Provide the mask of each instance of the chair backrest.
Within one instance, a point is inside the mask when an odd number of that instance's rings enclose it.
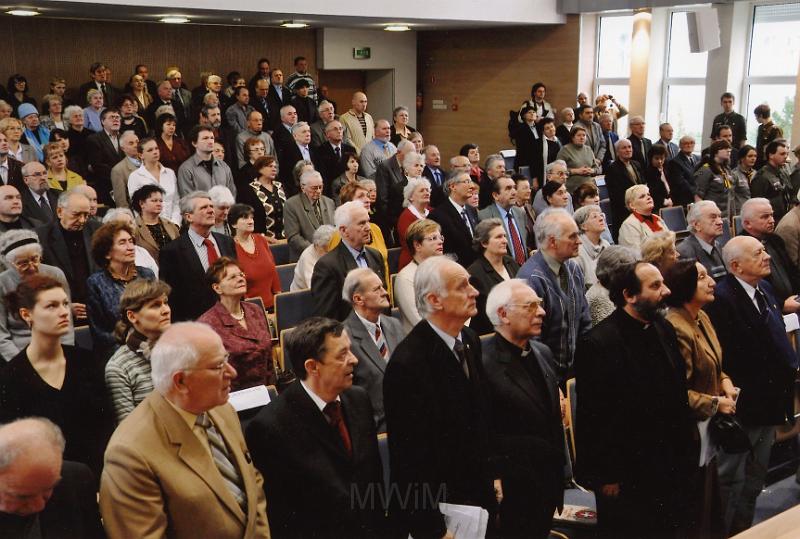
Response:
[[[506,150],[500,150],[498,153],[503,156],[505,164],[507,170],[513,171],[514,167],[514,163],[516,155],[516,149],[508,149]]]
[[[387,250],[387,254],[388,258],[387,262],[390,276],[398,272],[399,260],[401,251],[401,247],[395,247]]]
[[[682,206],[678,206],[676,207],[668,207],[660,209],[660,215],[669,229],[675,233],[688,230],[688,223]]]
[[[401,313],[399,308],[394,306],[391,310],[391,316],[402,323],[403,321]]]
[[[270,246],[270,250],[273,256],[276,265],[283,265],[292,262],[288,243],[281,243],[279,244],[274,244]]]
[[[293,328],[289,328],[280,331],[279,338],[279,343],[281,352],[279,357],[279,361],[282,371],[286,372],[286,371],[290,370],[294,371],[290,356],[285,345],[287,336],[293,331]]]
[[[597,177],[596,180],[596,184],[599,192],[599,196],[601,200],[609,198],[608,187],[604,179]]]
[[[607,198],[603,199],[601,196],[600,204],[599,202],[600,207],[604,214],[607,226],[610,228],[612,224],[612,216],[610,204],[610,200]]]
[[[276,267],[277,272],[281,286],[281,291],[289,291],[294,278],[294,274],[296,263],[290,263],[286,264],[283,264]]]
[[[520,166],[518,170],[518,173],[524,176],[529,180],[533,179],[531,177],[530,166]]]
[[[381,433],[377,435],[379,454],[382,465],[383,477],[384,484],[387,489],[390,487],[390,456],[388,442],[388,435],[385,433]]]
[[[566,383],[566,396],[568,404],[567,409],[567,415],[569,426],[569,438],[571,450],[571,456],[573,460],[575,460],[576,454],[575,437],[576,423],[575,423],[577,407],[577,403],[576,378],[569,378]]]
[[[314,315],[314,306],[310,289],[305,290],[285,292],[275,295],[275,311],[276,323],[278,332],[295,326],[303,320]]]
[[[741,235],[744,230],[743,225],[742,217],[739,215],[733,217],[734,229],[734,234],[738,236],[739,235]]]
[[[394,295],[394,291],[396,290],[395,285],[397,274],[390,274],[390,278],[391,294],[391,302],[392,306],[396,306]]]
[[[79,347],[89,351],[93,351],[93,340],[89,326],[85,325],[86,326],[81,326],[75,327],[75,345]]]
[[[727,220],[723,219],[723,223],[722,224],[723,228],[723,232],[721,236],[717,240],[719,248],[722,248],[732,237],[730,224]]]

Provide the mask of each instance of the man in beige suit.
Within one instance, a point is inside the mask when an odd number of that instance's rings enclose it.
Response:
[[[362,92],[355,92],[352,98],[352,108],[347,112],[341,115],[339,119],[347,131],[350,135],[350,143],[360,153],[362,148],[374,138],[374,121],[371,115],[366,111],[368,100],[366,95]]]
[[[307,246],[311,244],[315,230],[323,224],[333,225],[335,206],[333,200],[322,194],[323,188],[323,179],[319,172],[313,171],[308,171],[301,176],[300,181],[301,192],[289,198],[284,205],[284,232],[288,242],[291,256],[293,260],[297,260]]]
[[[253,466],[235,410],[227,403],[231,380],[236,377],[236,371],[228,362],[228,356],[218,335],[205,324],[186,322],[172,325],[160,338],[151,355],[154,391],[119,425],[107,447],[100,489],[100,505],[106,531],[110,539],[147,538],[235,539],[270,538],[262,477]]]

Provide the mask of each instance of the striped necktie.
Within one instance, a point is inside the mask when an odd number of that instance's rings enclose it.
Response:
[[[383,359],[387,359],[388,353],[388,349],[386,341],[382,334],[380,326],[376,324],[375,333],[375,340],[377,345],[379,349],[380,354]]]
[[[205,429],[209,443],[213,460],[221,474],[224,482],[244,512],[247,513],[247,500],[242,479],[236,467],[231,458],[227,447],[223,439],[206,413],[201,413],[196,420],[196,424]]]

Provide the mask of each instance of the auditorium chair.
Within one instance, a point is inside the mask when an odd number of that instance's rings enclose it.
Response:
[[[388,259],[387,262],[390,276],[398,273],[399,259],[401,251],[401,247],[395,247],[387,250]]]
[[[276,265],[284,265],[295,261],[291,260],[289,247],[288,243],[280,243],[278,244],[274,244],[269,246],[270,250],[272,254]]]
[[[688,229],[688,224],[684,210],[682,206],[678,206],[674,207],[666,207],[661,209],[659,213],[669,230],[677,233],[689,230]]]
[[[285,329],[293,327],[305,319],[314,315],[314,307],[310,288],[305,290],[284,292],[275,295],[275,316],[277,329],[278,333]]]
[[[288,264],[277,265],[276,268],[279,279],[281,286],[281,290],[285,292],[290,290],[291,284],[294,278],[294,274],[296,263],[286,263]]]

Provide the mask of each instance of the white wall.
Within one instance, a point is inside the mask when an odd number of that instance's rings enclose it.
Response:
[[[369,100],[368,110],[376,120],[381,117],[391,120],[391,111],[396,106],[403,105],[408,106],[411,126],[416,124],[417,32],[388,32],[381,30],[363,30],[332,28],[326,28],[317,31],[317,68],[325,70],[367,70],[367,93]],[[371,57],[365,60],[357,60],[353,58],[353,48],[370,47]],[[342,113],[350,108],[348,104],[341,104]],[[387,74],[386,69],[393,72]]]

